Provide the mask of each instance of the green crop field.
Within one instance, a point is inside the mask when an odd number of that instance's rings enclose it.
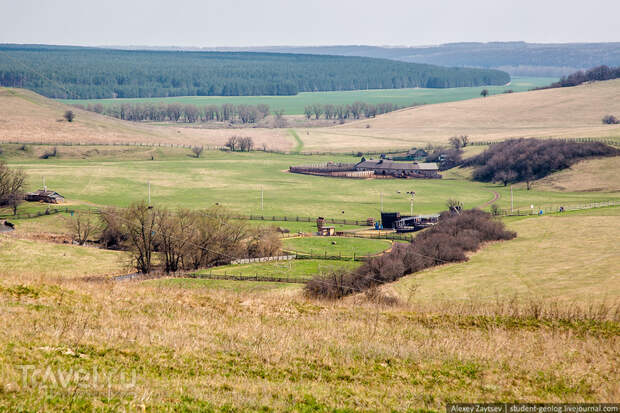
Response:
[[[391,248],[391,242],[384,240],[354,238],[332,237],[311,237],[305,238],[292,238],[284,240],[283,247],[285,250],[303,254],[337,256],[339,255],[346,256],[374,255]]]
[[[299,115],[304,113],[304,106],[312,104],[350,104],[356,101],[361,101],[372,104],[383,103],[392,103],[401,106],[410,106],[414,104],[426,104],[464,100],[479,97],[481,90],[486,88],[492,94],[502,93],[507,90],[512,90],[516,92],[526,91],[536,87],[547,85],[558,80],[554,78],[522,77],[514,77],[509,85],[505,86],[472,87],[436,89],[387,89],[333,92],[306,92],[293,96],[234,96],[230,97],[218,96],[199,96],[159,98],[110,99],[72,100],[60,100],[64,103],[84,105],[98,103],[105,105],[109,104],[155,102],[193,104],[197,105],[248,104],[254,105],[263,103],[269,105],[272,110],[285,110],[285,114],[292,115]]]
[[[331,218],[364,220],[368,217],[379,217],[382,198],[384,211],[410,212],[410,198],[405,192],[415,190],[414,213],[435,213],[445,209],[445,201],[450,198],[460,199],[467,208],[481,206],[494,198],[494,192],[499,192],[498,204],[503,208],[510,208],[510,187],[469,181],[465,175],[449,172],[442,180],[355,180],[292,174],[287,172],[290,165],[324,162],[328,160],[354,162],[357,158],[343,156],[337,157],[270,154],[261,152],[245,153],[206,152],[198,159],[191,157],[189,151],[157,152],[155,159],[138,155],[133,159],[112,160],[109,156],[85,155],[85,159],[63,158],[64,147],[59,147],[59,158],[45,160],[23,157],[4,157],[11,165],[23,168],[29,176],[27,190],[41,188],[44,177],[48,187],[62,194],[71,206],[126,206],[132,202],[146,199],[150,182],[152,203],[172,207],[205,208],[218,203],[238,213],[272,216],[323,216]],[[546,205],[568,205],[607,200],[620,200],[620,192],[566,192],[534,189],[527,191],[522,184],[513,188],[514,207],[525,209],[533,205],[537,208]],[[298,226],[291,223],[289,229],[294,232],[305,228],[312,230],[313,224]],[[265,198],[261,209],[261,188]],[[27,203],[22,208],[34,208]],[[89,149],[83,146],[84,153],[89,153]]]

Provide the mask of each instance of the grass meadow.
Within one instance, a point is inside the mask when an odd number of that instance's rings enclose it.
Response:
[[[243,104],[268,104],[272,110],[284,110],[287,115],[303,115],[305,106],[313,104],[350,104],[356,101],[361,101],[372,104],[383,103],[391,103],[401,106],[410,106],[414,104],[428,104],[464,100],[479,97],[482,89],[486,89],[492,94],[498,94],[508,90],[516,92],[527,91],[536,87],[548,85],[557,80],[556,78],[520,77],[514,77],[508,86],[469,87],[463,88],[429,89],[420,88],[414,89],[388,89],[353,91],[319,92],[306,92],[293,96],[233,96],[229,97],[217,96],[197,96],[158,98],[69,100],[59,100],[67,104],[79,104],[83,105],[100,103],[104,105],[114,104],[156,102],[202,105]]]
[[[283,246],[284,250],[302,254],[351,257],[375,255],[389,249],[392,245],[390,241],[373,239],[334,237],[300,237],[298,238],[291,238],[283,240]]]
[[[147,199],[150,182],[152,203],[172,207],[205,208],[218,203],[238,213],[271,216],[321,216],[340,219],[364,220],[368,217],[379,218],[382,198],[384,211],[410,212],[410,198],[405,192],[415,190],[414,213],[435,213],[445,209],[445,201],[450,198],[460,199],[467,208],[481,206],[494,198],[494,192],[501,194],[497,205],[508,210],[511,204],[510,187],[469,181],[466,171],[448,171],[442,180],[355,180],[292,174],[287,172],[288,166],[333,161],[356,162],[358,158],[347,156],[319,156],[285,155],[259,152],[247,153],[229,153],[217,151],[207,151],[198,159],[191,156],[189,150],[171,150],[157,148],[157,152],[145,151],[123,156],[117,161],[111,153],[92,152],[88,147],[60,147],[59,157],[42,160],[27,154],[12,155],[9,150],[1,157],[14,166],[23,168],[29,175],[27,189],[33,190],[41,187],[44,177],[48,187],[64,195],[72,207],[126,206],[132,202]],[[512,187],[514,208],[528,209],[532,206],[584,204],[591,201],[618,200],[620,195],[617,191],[559,191],[544,185],[529,191],[522,184]],[[312,223],[298,225],[291,223],[284,226],[295,232],[315,227]],[[24,208],[42,208],[25,203]],[[261,210],[261,189],[263,194],[263,207]]]

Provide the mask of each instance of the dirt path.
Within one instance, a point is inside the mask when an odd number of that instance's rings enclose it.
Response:
[[[494,198],[489,201],[477,207],[478,208],[484,208],[489,206],[496,202],[496,201],[500,199],[500,194],[497,192],[493,190]]]

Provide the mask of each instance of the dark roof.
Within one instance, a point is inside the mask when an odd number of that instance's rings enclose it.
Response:
[[[437,164],[433,163],[411,163],[397,162],[386,160],[365,160],[355,165],[356,168],[383,169],[400,170],[405,171],[428,170],[438,170]]]
[[[58,193],[54,191],[45,190],[39,189],[39,190],[32,192],[27,193],[27,195],[32,196],[46,197],[59,198],[64,198],[63,196]]]

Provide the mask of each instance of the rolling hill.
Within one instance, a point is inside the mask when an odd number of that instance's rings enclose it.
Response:
[[[620,140],[620,125],[602,125],[601,118],[607,114],[620,114],[620,80],[584,84],[576,87],[505,94],[456,102],[450,102],[405,109],[371,119],[324,129],[309,129],[300,134],[307,150],[326,150],[346,147],[352,150],[399,148],[430,143],[446,143],[452,135],[469,135],[471,141],[493,141],[517,137],[566,138],[589,137],[616,139]]]
[[[258,146],[266,145],[270,148],[287,149],[292,147],[293,143],[284,130],[272,129],[205,129],[176,126],[154,126],[124,121],[71,107],[24,89],[0,88],[0,141],[9,142],[56,143],[93,143],[97,144],[146,143],[207,145],[223,145],[230,136],[234,134],[252,137]],[[76,113],[76,118],[71,124],[63,120],[63,112],[70,109]]]

